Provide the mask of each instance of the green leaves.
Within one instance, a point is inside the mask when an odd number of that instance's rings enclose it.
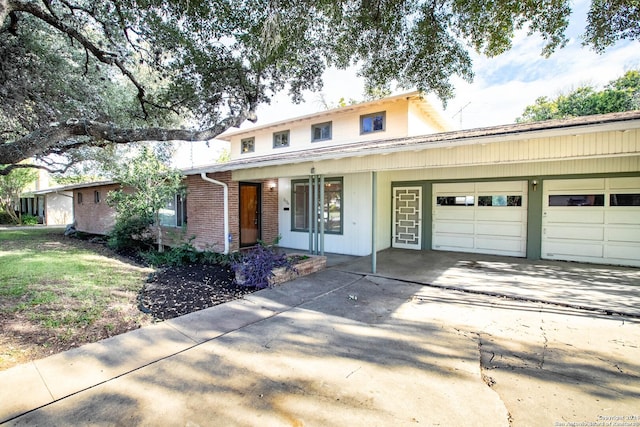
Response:
[[[560,119],[597,114],[628,111],[640,108],[640,70],[631,70],[621,77],[611,82],[601,91],[596,91],[593,87],[587,86],[580,87],[566,94],[562,94],[552,100],[544,96],[537,99],[534,104],[526,107],[522,116],[516,119],[517,122],[529,122],[553,119]]]

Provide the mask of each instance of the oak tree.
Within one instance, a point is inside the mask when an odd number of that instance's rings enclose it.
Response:
[[[564,34],[571,13],[570,0],[507,1],[461,0],[0,0],[0,164],[7,165],[0,174],[21,167],[19,161],[35,157],[41,167],[60,171],[104,146],[135,141],[208,140],[247,120],[256,120],[256,107],[280,91],[288,91],[294,103],[300,101],[303,91],[321,89],[323,71],[329,66],[340,68],[356,66],[371,88],[380,88],[390,84],[435,93],[444,101],[453,95],[452,77],[459,76],[470,81],[473,75],[470,49],[492,57],[510,48],[515,31],[523,28],[547,41],[541,53],[547,56],[567,42]],[[585,41],[599,52],[621,39],[637,40],[640,9],[637,0],[592,1]]]

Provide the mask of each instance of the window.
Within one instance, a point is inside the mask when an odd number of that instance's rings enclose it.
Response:
[[[289,147],[289,130],[285,131],[279,132],[275,132],[273,135],[273,148]]]
[[[474,206],[475,198],[472,194],[467,196],[436,196],[436,204],[440,206]]]
[[[332,122],[327,122],[325,123],[315,124],[311,126],[312,136],[312,142],[330,140],[332,139]]]
[[[343,195],[343,182],[342,178],[325,178],[324,183],[324,201],[318,200],[318,204],[317,209],[319,214],[323,212],[324,229],[327,234],[341,234],[343,229],[342,199]],[[309,201],[313,194],[310,194],[308,181],[292,181],[292,198],[293,202],[292,223],[292,230],[309,232]]]
[[[83,194],[80,192],[78,192],[77,195],[77,203],[78,205],[83,204]]]
[[[610,206],[640,206],[640,194],[610,194]]]
[[[168,227],[181,227],[187,223],[186,196],[181,194],[177,194],[172,199],[168,200],[164,208],[159,211],[160,225]]]
[[[256,138],[252,137],[250,138],[246,138],[241,140],[241,154],[254,152],[255,150],[255,139]]]
[[[604,194],[596,194],[594,195],[549,195],[549,206],[604,206]]]
[[[385,130],[386,126],[385,119],[386,115],[385,111],[371,114],[360,116],[360,133],[363,134],[378,132]]]
[[[94,191],[94,203],[100,203],[101,199],[100,191]]]
[[[522,196],[496,195],[489,196],[478,196],[478,206],[505,206],[522,207]]]

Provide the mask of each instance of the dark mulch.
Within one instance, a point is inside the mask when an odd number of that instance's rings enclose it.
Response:
[[[259,290],[254,287],[240,286],[234,283],[234,274],[229,267],[218,265],[195,264],[185,266],[164,268],[151,276],[148,282],[141,291],[139,297],[139,305],[141,310],[152,315],[159,320],[164,320],[173,318],[237,299]]]

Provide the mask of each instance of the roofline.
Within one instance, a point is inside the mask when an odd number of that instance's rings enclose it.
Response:
[[[109,180],[105,181],[99,181],[87,183],[70,184],[70,185],[49,188],[32,192],[31,193],[35,195],[41,195],[51,193],[56,193],[64,191],[69,191],[82,188],[88,188],[100,186],[109,185],[120,184],[116,181]]]
[[[359,157],[402,151],[420,151],[428,149],[495,142],[506,140],[518,140],[569,134],[583,134],[595,130],[626,130],[632,122],[636,128],[640,128],[640,110],[537,122],[511,124],[465,130],[445,132],[420,136],[391,139],[324,147],[312,150],[312,154],[304,150],[290,151],[276,155],[258,156],[183,170],[184,175],[190,175],[211,172],[221,172],[313,161]],[[366,155],[361,151],[367,148]],[[301,157],[300,153],[308,153]]]
[[[252,133],[266,129],[292,123],[299,122],[331,115],[338,112],[355,111],[363,109],[383,102],[399,100],[406,98],[414,98],[418,97],[427,99],[421,95],[421,91],[415,91],[407,92],[387,97],[331,109],[295,117],[249,128],[225,132],[215,138],[229,142],[233,136],[234,137],[245,134]],[[431,107],[435,114],[434,120],[441,126],[446,122],[436,110]]]

